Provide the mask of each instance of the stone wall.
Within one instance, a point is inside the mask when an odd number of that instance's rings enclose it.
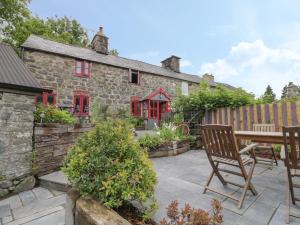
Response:
[[[15,192],[15,193],[29,189],[35,185],[35,179],[31,176],[32,160],[32,151],[33,119],[33,112],[35,109],[34,96],[23,95],[4,92],[1,92],[0,101],[0,179],[0,198],[10,192]]]
[[[182,81],[178,79],[141,72],[141,76],[140,85],[128,83],[128,69],[120,68],[93,62],[91,64],[91,78],[78,77],[74,76],[74,69],[75,59],[70,57],[61,56],[53,54],[35,51],[27,50],[24,53],[24,61],[26,65],[32,73],[39,81],[43,87],[53,89],[57,94],[58,101],[57,102],[58,106],[62,105],[72,107],[73,103],[73,92],[79,90],[87,91],[90,95],[91,99],[91,104],[95,99],[99,99],[104,104],[117,108],[129,108],[130,98],[132,96],[136,96],[143,97],[151,93],[158,88],[162,87],[166,89],[167,93],[174,97],[176,96],[177,90],[181,88]],[[190,83],[189,89],[193,90],[199,86],[195,83]]]
[[[74,144],[76,140],[81,134],[90,130],[92,125],[88,124],[66,125],[59,124],[36,124],[34,130],[34,174],[41,175],[46,174],[54,171],[60,168],[63,164],[64,158],[66,155],[70,146]]]

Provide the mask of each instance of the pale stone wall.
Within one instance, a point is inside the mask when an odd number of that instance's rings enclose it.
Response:
[[[75,59],[70,57],[61,56],[53,54],[35,51],[27,50],[24,53],[24,61],[26,65],[32,73],[39,81],[44,88],[51,88],[57,93],[58,99],[58,106],[72,106],[73,102],[73,91],[80,90],[88,91],[91,98],[91,102],[96,99],[100,99],[103,104],[119,108],[128,108],[129,106],[131,96],[135,96],[144,97],[160,87],[165,88],[168,93],[174,98],[181,87],[182,80],[141,72],[141,80],[140,85],[132,84],[128,82],[128,69],[120,68],[108,65],[92,62],[91,69],[91,78],[74,77],[74,69]],[[191,90],[196,88],[199,85],[195,83],[190,83],[189,89]]]
[[[32,170],[32,146],[33,124],[34,117],[33,116],[33,111],[35,110],[34,97],[25,95],[4,92],[0,100],[0,178],[0,198],[11,191],[17,192],[22,191],[34,185],[34,178],[30,177]]]

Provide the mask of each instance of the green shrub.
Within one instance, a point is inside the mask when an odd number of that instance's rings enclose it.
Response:
[[[175,107],[177,111],[186,111],[197,110],[202,111],[207,110],[211,110],[222,107],[229,107],[233,108],[246,105],[255,104],[255,96],[252,94],[247,92],[240,88],[233,89],[229,89],[221,85],[214,88],[209,87],[209,85],[205,81],[201,81],[199,87],[199,89],[195,92],[192,93],[188,96],[182,95],[177,97],[174,103],[174,107]]]
[[[177,126],[173,123],[164,123],[157,127],[156,128],[157,134],[158,134],[160,138],[164,141],[171,141],[182,140],[186,138],[186,136],[184,135],[182,130],[177,128]]]
[[[34,113],[34,121],[40,123],[40,122],[47,123],[56,123],[73,124],[77,121],[75,117],[71,115],[68,111],[59,109],[53,106],[50,106],[38,105],[36,110]]]
[[[155,149],[162,143],[162,139],[157,135],[152,135],[146,134],[140,138],[139,139],[138,141],[141,146],[148,149],[148,150],[152,150]]]
[[[154,189],[156,182],[156,174],[152,166],[152,162],[148,158],[147,154],[139,145],[135,140],[131,131],[131,127],[121,120],[109,120],[98,123],[93,130],[83,135],[70,150],[66,158],[63,170],[73,185],[78,188],[82,195],[89,195],[98,200],[107,207],[117,208],[133,200],[141,202],[154,198]]]

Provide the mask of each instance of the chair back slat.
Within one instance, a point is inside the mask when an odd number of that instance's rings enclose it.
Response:
[[[238,160],[239,159],[237,143],[234,134],[232,127],[233,126],[221,125],[203,125],[201,127],[204,144],[207,153],[209,157],[213,156],[218,157],[234,160]]]
[[[253,131],[260,132],[275,132],[275,124],[253,124]]]
[[[300,169],[300,153],[299,149],[300,145],[300,128],[299,126],[297,127],[282,127],[284,139],[285,153],[286,157],[285,158],[286,162],[286,166],[287,166],[291,169]]]

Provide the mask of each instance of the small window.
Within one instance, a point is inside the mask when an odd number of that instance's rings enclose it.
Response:
[[[185,95],[189,95],[189,86],[187,82],[182,82],[182,88],[181,86],[182,91],[182,94]]]
[[[129,82],[135,84],[140,84],[140,72],[137,70],[131,70],[130,68],[129,73]]]
[[[36,104],[50,105],[54,105],[55,107],[56,103],[56,94],[52,93],[43,92],[43,94],[41,95],[36,96],[35,99]]]
[[[76,60],[75,65],[75,75],[78,76],[86,77],[90,77],[90,71],[91,63],[87,61],[80,60]]]
[[[83,93],[75,93],[74,96],[73,100],[74,104],[74,114],[79,116],[88,115],[89,113],[89,96],[87,94]]]

